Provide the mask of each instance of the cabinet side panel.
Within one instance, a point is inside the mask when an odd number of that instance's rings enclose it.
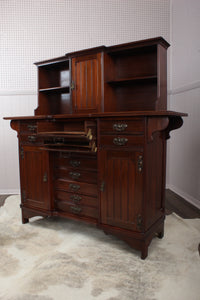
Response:
[[[165,186],[165,159],[166,161],[165,154],[165,140],[161,136],[161,132],[156,132],[153,136],[153,141],[148,144],[147,145],[146,158],[147,156],[146,165],[146,180],[145,199],[146,223],[146,230],[163,215],[164,211],[164,194],[163,190]]]

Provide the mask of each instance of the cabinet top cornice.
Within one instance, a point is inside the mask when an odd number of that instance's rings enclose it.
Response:
[[[159,44],[163,46],[163,47],[167,49],[170,45],[164,38],[160,37],[156,37],[154,38],[146,39],[137,41],[109,46],[108,47],[103,45],[98,47],[89,48],[72,52],[67,53],[63,56],[52,59],[36,62],[34,64],[38,66],[51,63],[56,63],[56,61],[66,60],[67,59],[73,57],[100,52],[106,52],[111,54],[120,51],[127,51],[129,50],[147,46],[151,46]]]

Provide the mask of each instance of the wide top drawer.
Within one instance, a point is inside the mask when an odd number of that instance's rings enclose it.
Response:
[[[106,134],[118,134],[122,133],[131,134],[144,134],[145,126],[145,120],[144,118],[126,119],[119,118],[117,119],[113,119],[101,120],[100,123],[100,132]]]

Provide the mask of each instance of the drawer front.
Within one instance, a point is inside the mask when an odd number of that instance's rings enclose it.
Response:
[[[141,145],[144,143],[144,136],[138,136],[118,135],[104,135],[100,137],[100,144],[101,146],[105,146],[121,148],[132,147],[132,146]]]
[[[116,120],[108,120],[100,121],[100,131],[101,133],[114,134],[121,134],[119,133],[126,134],[144,134],[145,126],[144,119],[142,118],[137,118],[139,119],[131,120],[118,119]]]
[[[37,133],[37,123],[35,122],[20,122],[20,134],[28,133],[32,134],[30,133]]]
[[[93,170],[97,170],[97,159],[95,155],[94,159],[92,156],[91,158],[88,156],[79,156],[73,155],[63,152],[61,153],[56,155],[55,158],[55,166],[60,167],[71,168],[76,169]]]
[[[33,134],[22,134],[24,135],[20,135],[20,142],[24,144],[34,145],[35,144],[43,144],[43,138]]]
[[[68,192],[79,194],[82,194],[97,197],[97,184],[82,183],[82,182],[69,181],[62,179],[56,179],[55,182],[55,189],[62,190]]]
[[[79,182],[94,183],[94,184],[97,183],[97,173],[95,172],[88,172],[83,170],[75,169],[77,170],[71,169],[57,168],[54,173],[56,178],[61,178],[67,180],[71,180]]]
[[[98,209],[93,207],[83,206],[79,205],[69,204],[68,202],[62,201],[58,201],[56,205],[57,210],[60,211],[72,214],[72,215],[81,216],[89,217],[97,219],[98,217]]]
[[[63,202],[63,201],[68,203],[69,204],[74,205],[89,206],[97,208],[98,204],[97,202],[97,198],[89,196],[77,194],[75,193],[70,193],[63,191],[56,190],[55,193],[55,200],[56,206],[58,202]]]

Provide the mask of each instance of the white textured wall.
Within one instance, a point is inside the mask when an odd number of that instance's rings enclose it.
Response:
[[[37,87],[36,68],[32,62],[63,55],[67,52],[102,45],[106,46],[159,36],[163,36],[169,42],[169,38],[170,4],[168,0],[60,0],[0,0],[0,140],[1,144],[0,151],[0,193],[17,192],[19,188],[16,133],[9,128],[9,122],[1,120],[3,116],[27,115],[32,115],[37,101],[36,91]]]
[[[199,36],[200,22],[200,0],[172,0],[172,14],[171,18],[172,22],[171,49],[171,92],[169,105],[171,110],[187,112],[190,115],[184,119],[184,124],[182,128],[176,131],[171,133],[171,139],[169,142],[168,179],[168,186],[173,190],[200,208],[200,40]]]

